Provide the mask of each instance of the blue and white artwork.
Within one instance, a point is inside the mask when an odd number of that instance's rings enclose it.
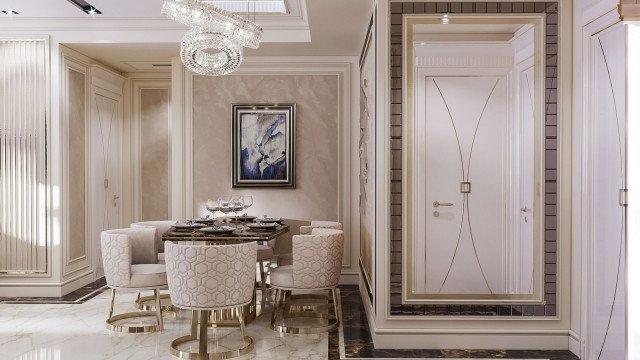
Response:
[[[234,154],[233,171],[233,187],[278,187],[295,188],[295,158],[294,154],[295,120],[295,104],[261,105],[233,105],[233,150]]]
[[[240,180],[287,180],[287,125],[285,113],[242,113],[240,120],[241,127],[240,158]]]

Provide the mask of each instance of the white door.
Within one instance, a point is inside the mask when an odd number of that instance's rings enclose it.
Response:
[[[121,171],[122,167],[121,156],[122,112],[122,96],[94,86],[92,90],[91,103],[91,109],[89,167],[89,203],[90,233],[92,246],[94,275],[98,278],[104,275],[101,258],[100,239],[100,231],[121,227]]]
[[[534,125],[534,67],[532,66],[520,73],[519,96],[520,103],[517,109],[519,113],[519,143],[517,171],[519,200],[517,209],[519,222],[518,227],[518,237],[519,257],[517,261],[519,278],[514,292],[521,294],[533,294],[533,260],[534,246],[533,240],[534,228],[533,215],[535,182],[534,143],[535,130]]]
[[[418,287],[429,293],[456,294],[462,293],[485,294],[502,294],[505,287],[505,262],[506,202],[505,179],[507,146],[506,142],[508,105],[507,80],[505,76],[426,76],[425,81],[425,140],[426,182],[425,186],[426,211],[423,219],[426,242],[425,251],[426,283]]]
[[[591,111],[589,122],[590,141],[587,146],[590,162],[590,207],[587,215],[590,237],[590,260],[589,319],[588,353],[586,358],[596,360],[625,359],[625,210],[620,201],[620,189],[625,189],[625,130],[626,126],[625,111],[625,67],[626,50],[624,25],[619,24],[591,37],[592,78],[590,99]]]

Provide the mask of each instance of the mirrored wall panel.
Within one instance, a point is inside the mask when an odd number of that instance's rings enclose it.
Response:
[[[459,303],[487,302],[508,303],[542,303],[542,264],[544,221],[544,148],[543,17],[538,15],[512,16],[445,15],[406,17],[407,61],[405,68],[407,85],[407,112],[405,172],[407,187],[405,206],[407,238],[406,246],[405,301]]]

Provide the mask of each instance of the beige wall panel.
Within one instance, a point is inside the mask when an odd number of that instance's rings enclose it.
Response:
[[[244,194],[253,196],[254,204],[249,213],[255,215],[269,214],[294,220],[291,233],[297,233],[297,226],[311,220],[339,220],[339,141],[340,93],[339,77],[334,75],[235,75],[218,77],[194,76],[193,83],[193,173],[194,214],[207,214],[204,205],[207,199],[229,194]],[[296,164],[296,189],[232,189],[231,182],[232,155],[231,148],[231,106],[235,103],[297,103],[295,150]],[[286,252],[291,245],[285,239],[276,252]]]
[[[140,134],[141,154],[141,198],[142,202],[141,221],[169,219],[168,201],[168,166],[169,146],[168,127],[169,105],[169,89],[148,89],[142,88],[140,92],[140,112],[141,130]]]
[[[86,203],[85,180],[85,130],[86,116],[85,101],[86,97],[85,88],[85,74],[69,69],[68,74],[68,80],[69,92],[68,96],[69,106],[69,219],[69,261],[85,256],[86,252],[86,226],[85,209]]]

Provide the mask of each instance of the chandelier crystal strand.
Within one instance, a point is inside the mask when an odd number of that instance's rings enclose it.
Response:
[[[227,37],[241,47],[258,48],[262,39],[263,29],[254,22],[238,15],[216,7],[198,0],[165,0],[162,8],[162,12],[173,20],[184,24],[193,28],[205,29],[213,33],[217,33]]]
[[[174,20],[193,28],[185,34],[181,43],[181,59],[185,66],[198,74],[215,76],[227,74],[237,69],[242,61],[242,52],[244,47],[257,49],[262,39],[263,29],[254,22],[232,13],[205,3],[200,0],[165,0],[161,12]]]
[[[215,76],[224,75],[232,72],[238,68],[242,61],[242,47],[235,44],[226,37],[206,30],[193,29],[184,35],[181,45],[181,59],[185,66],[196,73],[203,75]]]

